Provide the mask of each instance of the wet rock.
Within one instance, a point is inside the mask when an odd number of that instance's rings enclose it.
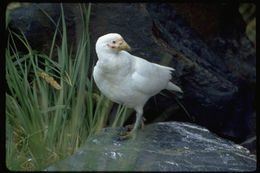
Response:
[[[134,139],[119,141],[119,133],[126,129],[120,128],[113,129],[108,127],[91,138],[75,153],[70,157],[44,170],[49,171],[130,171],[214,171],[252,171],[256,170],[256,158],[250,154],[248,150],[227,140],[218,137],[206,129],[199,126],[187,123],[170,122],[158,123],[147,126],[142,130],[138,130],[136,138]]]
[[[250,150],[251,153],[256,155],[257,154],[256,151],[256,136],[254,136],[252,137],[247,139],[247,140],[240,144],[241,145],[245,147],[250,149],[254,149],[255,150]]]

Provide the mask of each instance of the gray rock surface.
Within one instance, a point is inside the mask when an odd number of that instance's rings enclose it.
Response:
[[[119,140],[119,133],[127,129],[124,128],[107,128],[97,134],[91,138],[75,153],[70,157],[44,170],[49,171],[130,171],[252,171],[256,170],[256,159],[249,151],[241,146],[220,138],[206,129],[202,127],[188,123],[172,122],[167,122],[165,123],[159,123],[148,125],[144,129],[137,132],[136,138],[122,141]]]

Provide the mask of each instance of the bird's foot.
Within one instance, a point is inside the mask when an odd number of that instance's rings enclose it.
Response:
[[[143,117],[142,116],[141,124],[141,128],[143,131],[144,128],[144,124],[145,126],[144,122],[147,120]]]
[[[126,131],[128,132],[124,132],[120,133],[120,140],[125,140],[126,139],[133,138],[133,140],[136,136],[136,130],[132,129],[134,130],[129,131],[131,132]]]
[[[144,128],[144,121],[146,121],[146,120],[143,116],[140,124],[142,131]],[[124,126],[130,131],[134,128],[134,124],[130,124],[128,125]]]
[[[125,132],[121,132],[120,135],[120,140],[124,140],[129,138],[132,137],[130,138],[135,138],[136,136],[136,132],[140,125],[142,130],[144,127],[144,123],[145,119],[143,116],[142,119],[141,118],[140,123],[137,123],[138,125],[137,124],[135,128],[135,124],[131,124],[126,126],[125,127],[129,130]]]
[[[129,131],[130,131],[134,128],[134,124],[130,124],[125,126],[128,130]]]

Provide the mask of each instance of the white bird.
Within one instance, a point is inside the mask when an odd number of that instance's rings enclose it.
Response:
[[[103,94],[111,100],[119,104],[123,104],[130,108],[133,108],[136,112],[136,120],[133,129],[129,132],[122,134],[120,139],[124,139],[130,137],[135,132],[142,122],[143,108],[148,99],[164,89],[182,92],[181,88],[171,82],[170,83],[171,75],[171,71],[175,71],[173,68],[164,66],[149,62],[146,60],[130,54],[126,51],[131,49],[130,47],[125,41],[120,34],[114,33],[110,33],[103,36],[99,37],[96,43],[96,51],[98,60],[94,68],[93,75],[96,84]]]

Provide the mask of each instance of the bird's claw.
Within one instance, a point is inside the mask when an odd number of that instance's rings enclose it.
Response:
[[[144,121],[146,121],[146,120],[143,116],[140,123],[140,124],[142,131],[144,128]],[[131,124],[124,126],[129,130],[131,131],[134,127],[134,124]]]
[[[136,124],[132,124],[124,126],[129,130],[125,132],[121,132],[120,135],[120,140],[124,140],[130,138],[135,138],[136,134],[136,130],[138,127],[136,128],[133,126]],[[141,125],[141,129],[145,128],[144,127],[144,123],[145,119],[143,116],[139,125],[140,127]]]
[[[125,126],[128,130],[132,130],[134,128],[134,124],[130,124]]]
[[[118,139],[123,140],[131,138],[135,138],[136,134],[136,132],[137,131],[133,130],[129,132],[121,132],[120,134],[120,138]]]

